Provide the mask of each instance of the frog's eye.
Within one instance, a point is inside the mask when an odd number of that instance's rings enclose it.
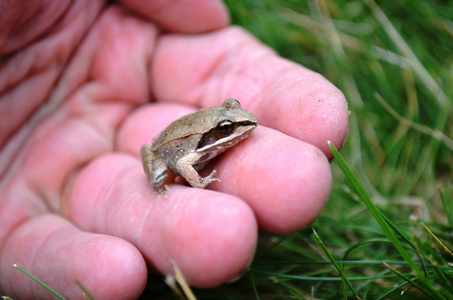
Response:
[[[233,132],[235,128],[235,123],[229,120],[222,120],[224,121],[220,121],[215,128],[216,132],[222,135],[227,135]]]

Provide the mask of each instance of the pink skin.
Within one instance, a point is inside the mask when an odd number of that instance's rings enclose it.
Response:
[[[11,266],[17,263],[70,299],[83,297],[73,279],[81,281],[96,298],[136,298],[146,285],[148,264],[164,274],[172,273],[171,261],[176,262],[191,285],[202,287],[211,287],[230,280],[241,274],[252,259],[256,246],[258,229],[277,234],[287,234],[307,226],[321,213],[330,193],[332,182],[327,141],[340,148],[346,138],[348,127],[348,109],[343,95],[322,76],[281,58],[240,28],[228,27],[228,15],[222,3],[214,0],[194,1],[123,1],[124,5],[105,7],[101,1],[49,1],[2,1],[3,12],[0,21],[0,146],[0,292],[15,298],[48,298],[49,293]],[[139,148],[175,119],[199,108],[219,105],[227,97],[237,98],[244,108],[258,116],[260,124],[250,137],[214,161],[205,172],[217,169],[222,182],[212,184],[205,191],[173,183],[167,201],[162,197],[153,198],[152,191],[140,163]]]

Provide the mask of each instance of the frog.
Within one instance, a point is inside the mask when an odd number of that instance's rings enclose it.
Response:
[[[182,117],[172,123],[153,139],[151,145],[146,144],[142,145],[140,152],[144,171],[153,189],[154,198],[158,192],[166,198],[169,187],[167,182],[170,177],[181,176],[193,187],[203,189],[212,182],[217,181],[221,183],[221,179],[216,177],[217,171],[213,170],[207,177],[201,177],[199,173],[212,159],[247,138],[258,125],[258,120],[255,115],[242,109],[240,102],[235,99],[227,98],[222,105],[202,109],[196,112]]]

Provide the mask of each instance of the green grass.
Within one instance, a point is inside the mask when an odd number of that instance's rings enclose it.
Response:
[[[453,243],[453,154],[453,1],[389,1],[355,0],[351,1],[249,0],[226,0],[232,15],[233,23],[244,27],[283,56],[321,73],[345,93],[351,112],[349,138],[342,152],[343,159],[337,157],[333,164],[334,188],[326,209],[310,228],[284,237],[261,235],[257,255],[248,272],[238,282],[209,290],[194,290],[199,299],[364,299],[453,299],[453,257],[449,251]]]

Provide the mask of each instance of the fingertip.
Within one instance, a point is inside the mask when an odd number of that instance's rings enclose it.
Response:
[[[51,215],[44,215],[30,220],[20,226],[12,235],[2,250],[2,261],[14,262],[44,282],[61,295],[68,298],[79,298],[83,292],[76,284],[76,279],[97,299],[114,299],[120,294],[125,299],[138,297],[146,285],[147,272],[146,263],[138,250],[126,241],[109,236],[81,232],[68,222],[59,217]],[[49,296],[48,292],[32,280],[27,280],[24,274],[7,268],[2,265],[2,272],[5,276],[2,280],[2,286],[10,289],[5,291],[11,296],[17,298],[45,298]]]
[[[109,236],[98,235],[94,235],[92,240],[87,242],[92,245],[89,245],[85,249],[92,257],[93,261],[88,263],[86,268],[92,271],[92,275],[87,281],[82,278],[78,280],[91,292],[95,299],[114,299],[119,295],[125,299],[134,299],[138,298],[144,289],[147,283],[147,277],[148,271],[143,257],[136,247],[122,239]]]
[[[349,113],[348,104],[343,93],[339,89],[320,74],[278,57],[276,61],[285,66],[285,72],[268,86],[264,95],[260,113],[263,124],[279,130],[291,136],[313,145],[322,150],[329,159],[332,155],[326,141],[330,140],[339,150],[347,137],[349,126]],[[275,107],[275,109],[268,109],[269,105]],[[277,109],[281,113],[275,113]]]
[[[179,206],[178,210],[171,214],[163,225],[162,242],[163,247],[160,249],[169,260],[157,262],[157,267],[165,274],[173,273],[170,260],[174,260],[191,286],[208,288],[230,281],[240,275],[246,268],[253,257],[257,240],[257,225],[254,214],[247,204],[237,198],[210,191],[202,191],[201,195],[199,189],[189,189],[188,193],[193,194]]]
[[[282,185],[285,189],[279,190],[283,197],[275,197],[279,201],[270,204],[266,212],[261,215],[260,224],[265,231],[276,234],[288,234],[304,228],[311,224],[322,212],[329,198],[332,187],[332,177],[330,165],[324,153],[319,149],[309,144],[302,156],[303,171],[297,174],[292,178],[288,178],[289,186]],[[286,197],[286,191],[289,191]]]
[[[329,163],[323,152],[314,146],[290,137],[274,130],[262,126],[256,129],[252,135],[242,144],[226,153],[224,160],[220,162],[221,177],[225,179],[223,183],[215,186],[221,191],[236,195],[248,203],[255,213],[259,225],[262,230],[275,234],[288,234],[308,226],[322,211],[329,197],[332,186],[332,177]]]

